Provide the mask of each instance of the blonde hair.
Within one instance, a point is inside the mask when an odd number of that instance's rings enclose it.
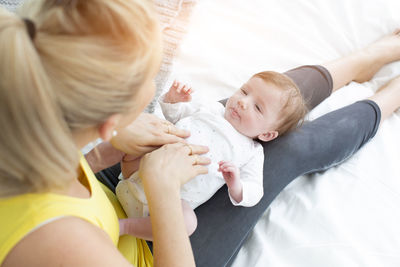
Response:
[[[35,0],[26,4],[20,11],[18,16],[0,8],[0,124],[3,129],[0,133],[0,197],[65,187],[75,175],[79,162],[79,151],[72,138],[72,133],[99,125],[112,115],[132,111],[132,100],[148,79],[155,73],[161,58],[161,41],[154,13],[148,1],[142,0],[87,0],[83,1],[71,0]],[[30,18],[36,25],[36,37],[31,41],[22,18]]]
[[[264,82],[273,84],[284,92],[285,99],[282,107],[280,116],[275,130],[281,135],[285,134],[296,129],[301,126],[304,121],[304,118],[308,111],[306,104],[302,95],[299,89],[292,79],[285,75],[277,72],[271,71],[263,71],[252,76],[257,77],[263,80]]]

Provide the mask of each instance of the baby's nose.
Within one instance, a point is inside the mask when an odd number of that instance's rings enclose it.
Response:
[[[247,109],[247,105],[246,101],[245,101],[242,99],[241,98],[238,102],[239,106],[243,109]]]

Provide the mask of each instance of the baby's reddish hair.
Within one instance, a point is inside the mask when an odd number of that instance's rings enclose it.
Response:
[[[303,124],[304,118],[308,111],[307,107],[299,89],[292,79],[285,75],[277,72],[271,71],[263,71],[252,76],[257,77],[268,83],[272,84],[283,91],[285,99],[281,111],[281,115],[278,122],[275,130],[281,135],[296,129]]]

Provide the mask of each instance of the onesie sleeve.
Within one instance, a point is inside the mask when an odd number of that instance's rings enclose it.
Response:
[[[248,162],[240,169],[240,180],[242,184],[243,196],[242,201],[238,203],[229,195],[231,201],[233,205],[238,206],[250,207],[255,205],[259,202],[263,195],[263,171],[264,155],[263,150],[261,145],[257,143],[256,145],[255,152]]]
[[[183,118],[191,115],[201,109],[202,104],[194,102],[190,102],[168,103],[164,102],[165,94],[163,94],[159,99],[158,101],[160,105],[163,114],[166,119],[167,120],[174,124],[178,121]]]

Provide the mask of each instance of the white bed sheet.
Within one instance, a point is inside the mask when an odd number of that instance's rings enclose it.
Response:
[[[323,173],[300,177],[290,184],[274,201],[258,223],[240,251],[232,266],[400,266],[400,111],[383,123],[375,138],[350,159],[338,166]],[[400,0],[394,0],[248,0],[200,0],[194,12],[189,30],[176,59],[170,81],[176,78],[192,85],[196,91],[194,98],[217,100],[228,96],[254,73],[263,70],[284,71],[303,64],[318,64],[347,54],[370,43],[400,26]],[[392,63],[381,70],[372,81],[362,84],[352,83],[337,92],[311,112],[310,118],[315,118],[325,113],[369,96],[380,86],[393,77],[400,74],[400,63]]]

